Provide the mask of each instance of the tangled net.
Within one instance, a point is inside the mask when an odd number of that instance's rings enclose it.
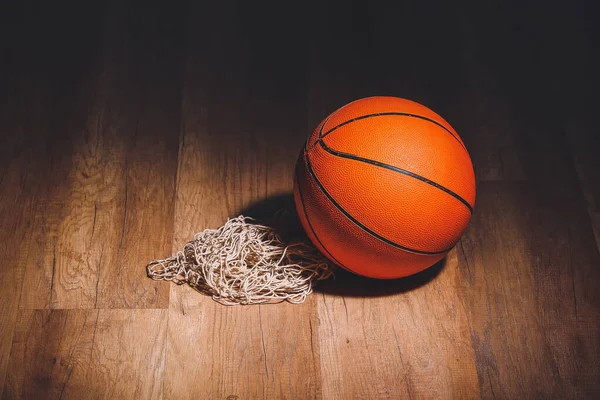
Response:
[[[155,280],[166,280],[181,284],[187,283],[198,291],[212,296],[213,300],[225,305],[275,303],[286,301],[296,304],[304,302],[317,281],[329,278],[332,274],[332,269],[326,258],[314,247],[301,241],[286,244],[272,227],[257,224],[253,218],[242,216],[229,219],[220,229],[208,229],[195,235],[194,240],[186,243],[183,249],[174,256],[166,259],[153,261],[147,265],[147,276]]]

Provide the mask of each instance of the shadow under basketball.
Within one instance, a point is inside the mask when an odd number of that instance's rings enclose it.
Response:
[[[368,278],[357,275],[338,267],[335,271],[335,278],[331,278],[321,283],[314,288],[314,292],[322,293],[332,295],[351,297],[379,297],[408,292],[416,289],[428,283],[437,277],[440,272],[445,268],[446,262],[446,258],[444,258],[429,268],[416,274],[402,278],[387,280]]]
[[[407,292],[418,288],[432,281],[444,268],[446,264],[446,257],[431,267],[416,274],[403,278],[388,280],[373,279],[354,274],[336,266],[334,270],[335,276],[322,282],[315,286],[314,292],[337,296],[364,297],[376,297],[385,296]],[[310,243],[297,214],[292,193],[284,193],[260,200],[243,209],[238,213],[256,219],[262,224],[273,227],[284,241],[303,240]],[[276,214],[285,209],[285,216],[281,218],[273,218]]]

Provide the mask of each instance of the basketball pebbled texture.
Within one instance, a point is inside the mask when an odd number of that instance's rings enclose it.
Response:
[[[413,101],[392,97],[372,97],[355,101],[339,109],[326,118],[309,137],[298,159],[294,182],[294,197],[301,222],[310,239],[328,258],[345,269],[364,276],[386,279],[408,276],[427,268],[443,258],[456,243],[468,225],[475,200],[475,178],[470,157],[460,137],[446,121],[428,108]]]

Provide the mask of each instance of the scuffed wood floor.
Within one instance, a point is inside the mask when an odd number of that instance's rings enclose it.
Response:
[[[600,146],[596,115],[598,80],[598,28],[593,24],[589,2],[564,1],[535,6],[532,1],[455,3],[301,2],[292,3],[220,2],[160,3],[116,1],[92,5],[85,2],[4,5],[0,20],[0,398],[218,399],[541,398],[596,398],[600,396],[600,257],[597,243],[600,226]],[[470,228],[445,262],[417,276],[398,281],[370,281],[339,272],[336,280],[322,285],[305,303],[226,308],[186,287],[148,280],[144,267],[149,260],[169,256],[202,229],[216,227],[242,211],[258,216],[290,202],[294,161],[309,131],[328,113],[351,100],[371,95],[394,95],[417,100],[442,114],[461,134],[472,155],[478,179],[478,200]]]

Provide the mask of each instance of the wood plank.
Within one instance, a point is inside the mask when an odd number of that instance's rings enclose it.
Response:
[[[50,126],[60,117],[62,105],[70,100],[69,84],[79,78],[78,69],[90,53],[84,48],[75,58],[64,49],[80,40],[87,43],[95,38],[94,18],[89,18],[84,28],[79,21],[67,21],[58,27],[53,25],[60,17],[64,10],[61,6],[44,7],[17,3],[4,7],[0,17],[0,36],[10,40],[0,40],[0,50],[4,57],[0,65],[0,196],[0,257],[2,261],[0,271],[0,367],[0,398],[2,396],[15,325],[19,312],[19,303],[27,263],[32,256],[31,249],[36,246],[34,234],[36,223],[35,217],[39,209],[44,208],[46,199],[43,190],[49,177],[49,169],[53,160],[46,155],[49,145]],[[69,34],[73,29],[80,34],[75,39]],[[46,35],[37,35],[37,30],[46,31]],[[97,11],[92,7],[88,7],[90,13]],[[63,66],[61,62],[67,62],[68,66]]]
[[[317,307],[319,320],[316,331],[319,342],[323,398],[477,398],[479,394],[474,352],[468,337],[469,324],[461,297],[456,255],[453,251],[445,262],[422,274],[402,280],[380,281],[358,277],[339,271],[336,280],[316,289],[319,293]],[[428,35],[427,27],[445,20],[435,16],[439,13],[425,14],[422,6],[400,3],[387,5],[384,13],[377,4],[351,4],[339,2],[312,16],[311,25],[321,27],[311,32],[312,47],[309,80],[309,116],[314,126],[329,113],[355,99],[376,95],[391,95],[416,100],[444,114],[430,86],[431,82],[444,82],[449,71],[434,68],[449,50],[444,47],[452,45],[452,31],[437,45]]]
[[[306,97],[302,87],[305,59],[302,50],[301,28],[292,22],[271,20],[265,5],[223,2],[196,6],[191,12],[184,98],[184,134],[181,145],[176,207],[174,252],[198,231],[219,226],[227,219],[242,212],[256,216],[268,217],[290,198],[295,159],[306,136]],[[166,398],[320,398],[320,383],[314,298],[299,306],[287,304],[240,307],[224,307],[186,287],[171,287],[165,394]]]
[[[474,351],[468,338],[469,326],[465,309],[460,295],[458,266],[456,255],[452,251],[444,264],[437,265],[421,274],[398,281],[372,281],[339,272],[335,282],[316,289],[321,293],[318,305],[319,321],[317,332],[320,343],[320,357],[323,380],[322,384],[323,398],[479,398],[479,392],[475,362]]]
[[[579,75],[583,66],[561,61],[579,59],[582,39],[579,29],[545,29],[550,14],[560,19],[563,27],[579,25],[570,4],[552,4],[541,12],[526,7],[516,12],[504,10],[489,25],[480,17],[482,9],[464,11],[460,17],[464,54],[461,60],[466,84],[455,103],[456,127],[463,135],[473,157],[480,181],[529,181],[525,183],[480,182],[474,220],[458,248],[464,293],[471,327],[471,338],[476,354],[480,387],[483,397],[504,397],[541,398],[545,397],[586,398],[598,392],[597,358],[581,354],[598,354],[598,300],[592,288],[597,278],[598,255],[593,243],[576,182],[576,174],[565,138],[563,124],[576,114],[582,93],[571,83],[587,81]],[[527,35],[505,38],[496,34],[500,25],[520,25],[523,20],[539,28]],[[508,54],[527,57],[535,49],[535,58],[523,66],[509,65],[502,58]],[[555,43],[550,50],[540,45],[537,36],[544,30],[548,43]],[[576,163],[581,173],[582,163]],[[544,64],[549,68],[535,68]]]
[[[553,184],[485,182],[479,186],[480,206],[476,209],[471,226],[461,241],[459,248],[461,280],[471,330],[470,334],[477,359],[479,380],[483,396],[505,398],[544,398],[549,397],[572,398],[588,398],[599,390],[600,372],[596,357],[600,352],[600,300],[596,288],[600,272],[600,259],[576,183],[561,182]]]
[[[0,398],[2,395],[12,341],[14,328],[18,313],[18,307],[22,284],[24,267],[31,242],[31,217],[34,213],[37,202],[36,189],[43,171],[35,161],[28,163],[38,154],[39,146],[31,145],[32,151],[22,151],[19,156],[12,157],[9,163],[4,163],[0,169],[0,220],[2,224],[0,231],[0,257],[3,261],[0,270],[0,334]],[[30,115],[32,104],[26,110],[22,109],[20,113],[10,114],[10,123],[7,115],[1,115],[0,120],[1,126],[10,131],[18,138],[35,137],[34,135],[26,135],[24,131],[31,126],[25,122],[23,117]],[[18,152],[23,143],[18,140],[16,144],[3,143],[7,153]]]
[[[27,263],[21,308],[167,307],[169,289],[145,278],[144,263],[170,248],[180,115],[181,59],[180,21],[183,11],[174,7],[150,7],[143,10],[115,2],[103,14],[102,24],[96,28],[102,33],[96,52],[77,71],[81,80],[72,83],[67,101],[62,106],[55,126],[50,125],[49,178],[43,189],[46,199],[38,211],[34,229],[37,245]],[[77,43],[71,45],[70,51],[78,52]]]
[[[136,398],[142,399],[160,398],[162,394],[167,315],[167,310],[25,310],[19,314],[9,364],[5,396],[9,398]]]
[[[302,305],[282,304],[275,306],[231,307],[222,306],[187,287],[175,287],[172,292],[172,307],[169,313],[165,394],[165,398],[225,398],[229,396],[233,398],[320,398],[320,392],[318,340],[315,332],[314,301],[308,301]]]
[[[599,249],[600,251],[600,157],[598,157],[597,150],[600,146],[600,137],[598,130],[587,115],[583,116],[580,115],[565,122],[565,130],[567,139],[577,173],[583,195],[586,201],[588,213],[590,217],[596,240]]]

